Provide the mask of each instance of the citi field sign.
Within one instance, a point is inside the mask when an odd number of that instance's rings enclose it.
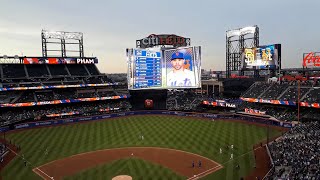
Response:
[[[172,34],[162,34],[158,35],[154,34],[152,34],[147,37],[139,40],[136,40],[136,47],[139,48],[148,48],[156,46],[166,45],[170,45],[174,47],[177,47],[190,46],[190,38],[187,38],[179,36]]]

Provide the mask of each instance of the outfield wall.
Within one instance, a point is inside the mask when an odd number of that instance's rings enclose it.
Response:
[[[295,126],[291,123],[273,120],[259,117],[255,117],[236,114],[232,115],[213,114],[207,113],[180,112],[178,111],[131,111],[129,112],[124,112],[109,114],[95,116],[83,117],[68,118],[64,119],[56,120],[40,121],[24,123],[14,125],[13,129],[11,129],[8,127],[4,127],[0,128],[0,132],[3,132],[11,130],[24,129],[31,128],[49,126],[66,124],[82,122],[88,121],[92,121],[112,118],[133,115],[166,115],[181,116],[192,117],[205,118],[209,120],[217,119],[221,119],[244,120],[250,122],[258,123],[289,128]]]

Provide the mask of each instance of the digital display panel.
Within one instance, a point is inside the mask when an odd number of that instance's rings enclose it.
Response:
[[[161,75],[162,74],[161,69],[161,52],[146,50],[139,49],[135,49],[134,51],[135,63],[134,61],[133,74],[134,75],[133,82],[133,86],[135,89],[138,88],[149,88],[149,87],[153,88],[160,87],[162,86]]]
[[[183,47],[185,48],[169,49],[127,49],[128,67],[128,89],[132,90],[143,89],[166,89],[189,88],[197,88],[201,87],[200,73],[201,65],[201,56],[200,47]]]
[[[280,44],[272,44],[274,45],[269,45],[261,46],[253,48],[245,48],[243,53],[242,56],[242,67],[245,69],[276,69],[279,67],[281,55],[281,48]]]
[[[98,63],[98,59],[96,58],[70,58],[58,57],[60,58],[52,57],[47,57],[49,58],[41,57],[26,57],[24,58],[23,59],[23,63],[26,64],[94,64]]]
[[[198,69],[199,65],[195,60],[195,55],[194,48],[192,47],[187,47],[189,48],[185,48],[169,50],[164,51],[164,58],[166,65],[166,84],[167,88],[189,87],[198,87],[199,85],[199,81],[198,74],[200,73]]]

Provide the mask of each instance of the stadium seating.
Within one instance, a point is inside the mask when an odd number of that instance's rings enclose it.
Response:
[[[86,66],[88,70],[90,75],[100,75],[100,73],[96,66],[93,64],[90,64],[86,65]]]
[[[27,69],[28,75],[30,77],[45,77],[49,76],[49,71],[48,73],[47,66],[45,65],[28,65],[26,69]]]
[[[286,84],[271,84],[271,86],[267,89],[265,93],[260,96],[261,98],[266,99],[278,99],[278,98],[288,87],[288,85]]]
[[[81,64],[75,64],[77,65],[72,64],[74,65],[66,65],[71,75],[76,76],[88,76],[88,72],[85,66]]]
[[[243,93],[242,97],[247,98],[256,98],[266,100],[270,100],[291,101],[297,103],[298,101],[298,89],[300,86],[300,102],[309,103],[320,103],[320,89],[318,81],[309,81],[301,82],[298,88],[298,81],[291,81],[289,82],[280,82],[282,83],[274,82],[269,83],[267,82],[257,82],[250,87],[245,93]],[[261,103],[252,103],[244,102],[238,107],[238,111],[242,111],[246,108],[250,108],[258,110],[265,111],[267,115],[270,115],[280,120],[288,121],[292,121],[297,120],[297,108],[295,105],[290,107],[285,105],[273,105]],[[319,113],[319,109],[309,108],[301,108],[300,117],[302,120],[315,119]]]
[[[259,82],[257,82],[251,86],[242,96],[242,97],[246,97],[257,98],[264,92],[268,89],[269,85],[270,84]]]
[[[272,173],[268,177],[267,179],[320,179],[320,167],[319,160],[320,154],[319,150],[320,142],[319,138],[320,134],[320,125],[318,121],[314,121],[298,125],[292,129],[279,139],[269,144],[270,152],[275,166]]]
[[[201,103],[206,99],[208,99],[198,93],[197,95],[194,91],[190,90],[173,90],[168,92],[167,100],[166,101],[166,105],[168,110],[183,110],[185,111],[196,110]]]
[[[65,99],[71,99],[76,98],[75,93],[73,89],[55,89],[53,93],[54,93],[54,99],[60,100]]]
[[[35,102],[35,95],[33,91],[23,91],[19,94],[20,95],[16,97],[20,99],[15,100],[17,101],[12,101],[12,103],[16,103],[31,102]]]
[[[99,77],[88,77],[84,79],[85,84],[99,84],[104,83],[102,79],[100,78],[102,77],[97,76]]]
[[[24,65],[17,64],[13,65],[6,64],[2,65],[3,71],[3,78],[24,78],[26,77],[26,73],[24,67],[26,66]]]
[[[298,86],[296,82],[284,83],[280,84],[276,83],[258,82],[257,82],[251,86],[245,93],[243,93],[242,97],[249,98],[259,98],[269,100],[274,100],[297,101],[298,95]],[[318,86],[311,86],[311,84],[307,82],[301,84],[300,89],[300,101],[303,102],[317,103],[320,102],[320,87]]]
[[[0,70],[2,67],[3,75],[0,79],[0,85],[5,88],[12,87],[27,87],[47,85],[58,85],[65,84],[63,85],[82,84],[92,84],[111,83],[113,82],[106,74],[101,74],[97,68],[94,64],[75,64],[71,65],[59,64],[50,65],[46,64],[38,64],[36,65],[32,64],[28,65],[14,64],[5,64],[0,66]]]
[[[7,125],[12,123],[21,121],[26,120],[40,120],[51,119],[48,117],[45,115],[55,114],[59,114],[73,112],[79,112],[75,115],[90,115],[105,114],[111,112],[115,112],[111,110],[109,111],[101,111],[106,109],[115,108],[120,108],[115,111],[128,111],[131,106],[125,99],[121,100],[117,100],[101,101],[82,103],[76,103],[57,105],[53,105],[34,107],[25,108],[21,109],[22,108],[8,110],[8,108],[1,113],[0,118],[0,125]],[[62,118],[59,115],[58,118]]]
[[[50,65],[49,67],[48,65],[51,75],[54,76],[69,76],[70,74],[69,75],[67,69],[66,71],[66,66],[64,65]]]
[[[0,143],[0,164],[3,162],[4,158],[6,155],[7,153],[8,155],[9,151],[6,145],[2,143]]]
[[[284,93],[281,97],[281,99],[288,101],[297,101],[298,99],[298,89],[299,88],[290,86]],[[307,88],[305,87],[300,89],[300,98],[304,96],[310,89],[311,88]]]
[[[95,64],[70,64],[66,65],[56,64],[52,65],[46,64],[28,64],[24,65],[16,64],[5,64],[0,66],[2,70],[3,74],[0,79],[0,87],[6,88],[50,86],[55,85],[69,85],[92,84],[97,84],[111,83],[115,82],[106,75],[100,73]],[[27,90],[20,90],[0,91],[0,104],[6,104],[38,102],[46,102],[56,100],[61,100],[81,98],[106,97],[122,95],[126,95],[129,93],[125,83],[118,83],[120,87],[114,86],[85,87],[81,88],[77,87],[65,88],[62,89],[58,88]],[[106,101],[87,103],[79,103],[75,106],[73,103],[66,105],[47,105],[19,108],[21,107],[1,108],[0,111],[0,123],[5,125],[25,120],[36,120],[43,119],[43,116],[50,114],[56,114],[76,111],[81,115],[93,113],[94,114],[101,113],[98,108],[105,109],[110,109],[110,107],[120,108],[119,111],[127,110],[130,106],[127,101],[119,103],[120,100],[114,103],[110,100]],[[117,92],[117,88],[122,91]],[[120,101],[126,101],[124,98]]]
[[[35,93],[37,101],[37,102],[44,101],[49,101],[54,100],[54,95],[52,90],[46,90],[42,91],[36,91]]]
[[[257,110],[265,111],[267,116],[268,115],[269,115],[279,120],[286,121],[297,121],[298,119],[298,110],[296,107],[280,105],[257,103],[246,102],[244,101],[237,107],[237,111],[240,112],[244,112],[244,108],[249,108]],[[300,121],[303,121],[318,120],[320,116],[320,110],[316,108],[305,107],[301,107],[300,110]]]
[[[115,96],[118,94],[116,92],[112,90],[104,91],[99,91],[99,89],[97,93],[99,97],[106,97],[111,96]]]
[[[302,100],[303,101],[309,102],[311,103],[316,102],[320,102],[320,87],[316,89],[314,88],[310,89],[309,93],[307,94],[306,95]]]

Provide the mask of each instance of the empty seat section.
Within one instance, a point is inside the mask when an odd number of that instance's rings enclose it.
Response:
[[[30,77],[42,77],[49,76],[49,74],[45,65],[39,64],[35,65],[26,65],[28,73]]]
[[[3,74],[4,78],[15,78],[26,77],[25,68],[24,70],[24,65],[18,64],[6,64],[1,66],[3,66]]]
[[[88,65],[84,65],[86,66],[88,70],[91,75],[99,75],[99,72],[96,66],[94,65],[96,64],[86,64]]]
[[[67,70],[65,69],[65,65],[48,65],[50,71],[52,76],[67,76],[68,74]]]
[[[67,65],[68,68],[71,75],[82,76],[88,76],[88,74],[84,66],[84,65],[75,64],[73,65]]]

